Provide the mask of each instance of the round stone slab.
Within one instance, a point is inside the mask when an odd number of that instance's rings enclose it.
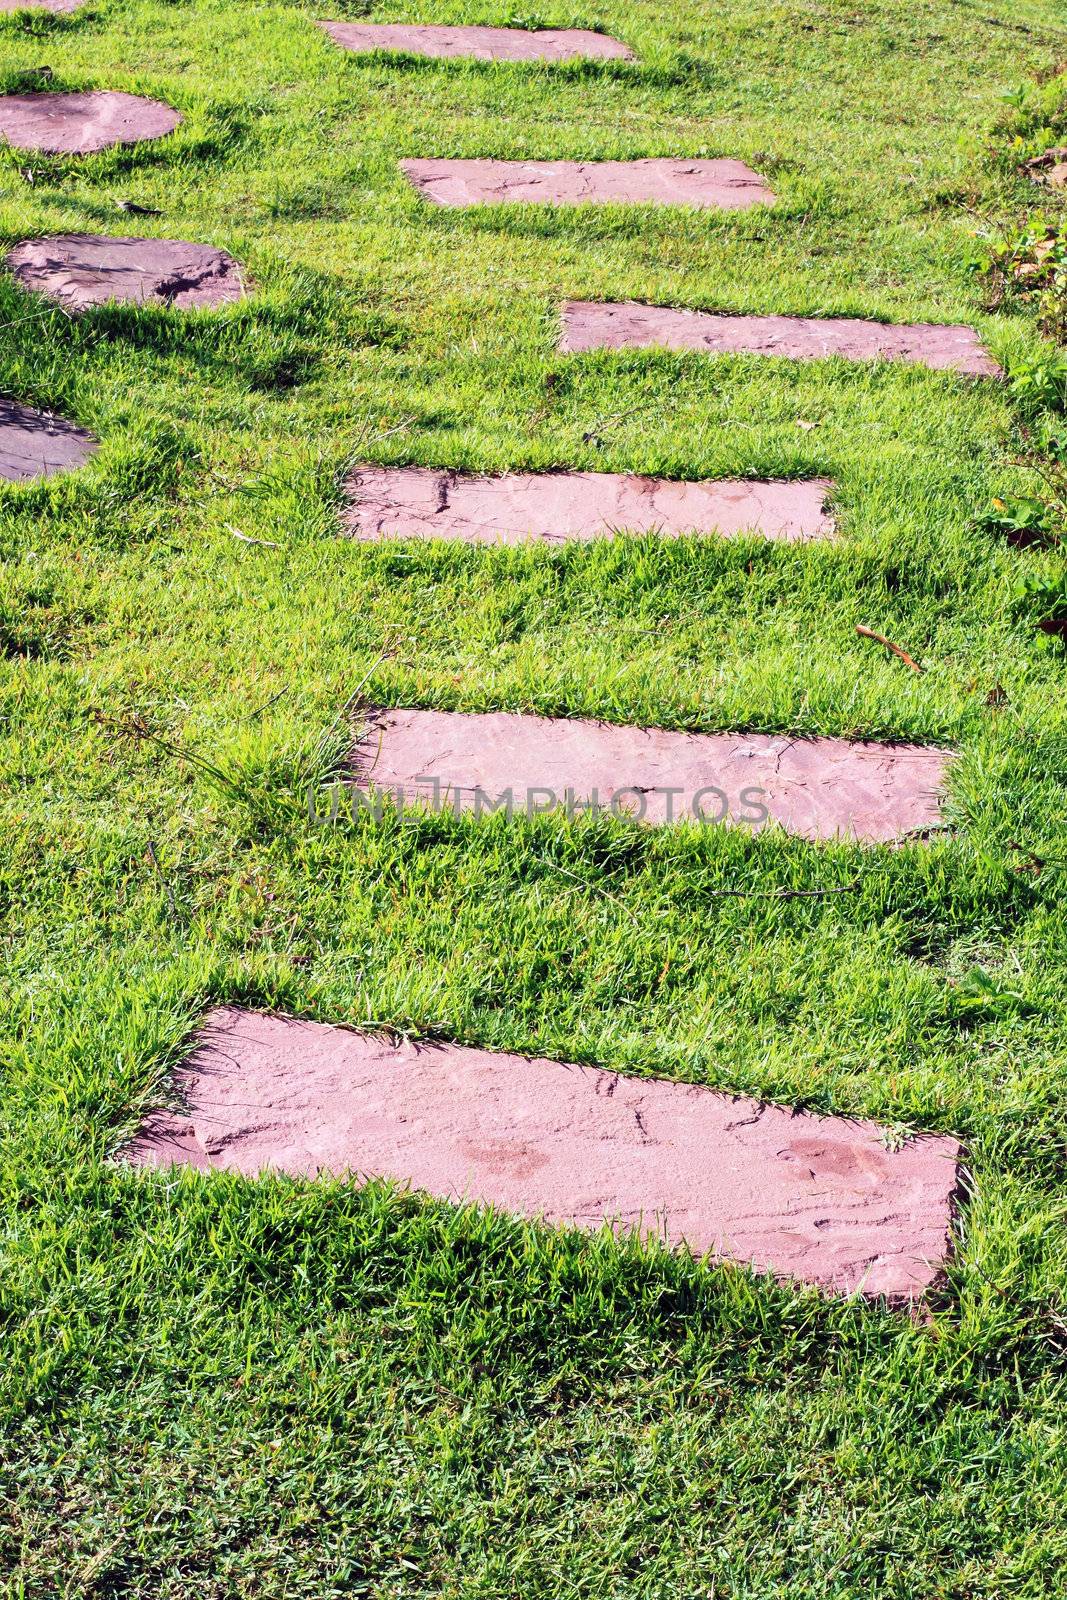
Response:
[[[650,159],[600,162],[415,159],[399,163],[411,183],[429,200],[438,205],[459,207],[505,203],[545,203],[564,205],[607,203],[654,204],[737,210],[774,202],[774,194],[759,175],[740,160]]]
[[[678,481],[619,474],[576,472],[479,476],[418,467],[388,468],[359,467],[345,483],[349,504],[342,520],[349,536],[368,541],[388,538],[451,539],[472,544],[516,544],[531,540],[560,543],[610,537],[619,529],[673,536],[691,533],[729,536],[748,531],[776,540],[795,541],[832,538],[836,529],[824,505],[831,486],[827,479],[796,481]]]
[[[590,30],[531,30],[477,26],[456,26],[350,23],[323,21],[319,24],[339,46],[357,53],[392,51],[427,57],[448,58],[462,57],[485,61],[520,61],[531,60],[558,62],[587,58],[634,60],[633,52],[619,40]]]
[[[815,318],[720,314],[640,304],[569,301],[564,306],[560,349],[567,352],[657,347],[675,351],[698,351],[710,354],[747,353],[796,359],[823,359],[837,356],[857,360],[888,360],[913,362],[935,369],[949,369],[980,376],[1002,376],[1000,367],[984,348],[973,329],[959,325],[919,324],[889,324],[853,318]]]
[[[927,832],[940,823],[939,801],[951,755],[940,748],[757,734],[700,734],[507,713],[471,714],[403,708],[375,711],[351,757],[352,773],[369,806],[382,801],[417,808],[531,816],[556,809],[612,815],[654,825],[693,819],[707,825],[742,825],[757,831],[771,823],[807,840],[851,839],[865,844],[888,843]]]
[[[390,1179],[448,1201],[487,1203],[520,1217],[593,1231],[605,1227],[643,1235],[697,1256],[741,1262],[781,1280],[801,1280],[825,1291],[905,1304],[919,1300],[940,1278],[949,1250],[961,1145],[951,1136],[921,1136],[899,1145],[876,1123],[808,1113],[734,1097],[697,1086],[447,1044],[393,1043],[378,1035],[226,1007],[208,1013],[191,1056],[173,1077],[186,1109],[150,1114],[127,1155],[137,1165],[226,1169],[253,1178],[263,1173]]]
[[[21,481],[48,476],[80,466],[97,449],[97,442],[91,434],[69,422],[7,399],[0,399],[0,480]]]
[[[245,291],[238,265],[229,254],[205,245],[166,240],[69,234],[22,242],[6,258],[14,277],[24,289],[47,295],[75,313],[111,302],[141,303],[155,302],[183,309],[212,306],[240,299]]]
[[[29,94],[0,96],[0,139],[15,147],[50,154],[89,154],[112,147],[158,138],[172,132],[182,122],[179,112],[160,102],[120,92],[96,91],[67,93],[34,92]]]

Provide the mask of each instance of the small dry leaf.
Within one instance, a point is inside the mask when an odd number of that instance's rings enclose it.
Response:
[[[815,428],[820,424],[816,421],[812,421],[801,419],[796,419],[796,425],[801,429],[805,431],[809,431]]]

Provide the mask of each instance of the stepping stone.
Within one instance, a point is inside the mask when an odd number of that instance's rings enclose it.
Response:
[[[684,1084],[452,1045],[391,1043],[380,1036],[230,1008],[209,1012],[195,1050],[174,1078],[187,1110],[150,1114],[128,1154],[136,1164],[227,1169],[251,1178],[270,1170],[298,1176],[384,1177],[448,1201],[485,1203],[518,1216],[593,1231],[605,1226],[655,1239],[698,1256],[741,1262],[783,1280],[796,1279],[828,1291],[906,1303],[920,1298],[938,1279],[951,1246],[952,1207],[961,1149],[951,1136],[922,1136],[895,1150],[874,1122],[805,1114]]]
[[[774,821],[791,834],[817,841],[845,837],[872,844],[892,841],[936,827],[949,753],[935,748],[757,734],[698,734],[506,713],[474,714],[412,709],[391,709],[374,712],[351,758],[357,789],[436,809],[530,816],[562,806],[570,815],[592,810],[654,824],[701,817],[706,823],[740,823],[758,829]]]
[[[72,312],[112,302],[143,303],[152,301],[184,309],[214,305],[240,299],[245,291],[237,263],[226,253],[205,245],[167,240],[70,234],[22,242],[8,254],[7,263],[22,288],[47,295]]]
[[[161,137],[173,131],[182,120],[178,111],[160,102],[120,92],[36,93],[0,96],[0,139],[17,148],[52,154],[83,154]]]
[[[758,204],[773,204],[775,196],[760,177],[741,161],[665,159],[593,162],[418,159],[399,163],[408,180],[429,200],[438,205],[456,207],[504,203],[548,203],[558,205],[626,203],[745,209]]]
[[[748,353],[797,359],[817,359],[837,356],[859,360],[900,360],[982,376],[1001,376],[1001,369],[981,344],[974,330],[966,326],[927,324],[888,324],[853,318],[728,315],[646,305],[573,301],[565,303],[560,349],[567,352],[658,347],[674,351],[695,350],[710,354]]]
[[[477,476],[420,467],[388,468],[361,466],[346,481],[349,506],[343,517],[346,533],[359,540],[449,538],[472,544],[517,544],[533,539],[555,544],[611,536],[618,528],[673,536],[689,533],[732,535],[751,530],[773,540],[832,539],[835,526],[824,505],[831,485],[827,478],[793,482],[715,481],[685,482],[618,474],[578,472]]]
[[[97,442],[90,433],[65,420],[6,399],[0,399],[0,480],[19,481],[48,476],[80,466],[97,450]]]
[[[0,13],[11,13],[24,10],[45,11],[57,14],[75,12],[86,0],[0,0]]]
[[[586,58],[634,60],[633,52],[619,40],[590,30],[532,30],[475,26],[435,26],[325,22],[319,24],[338,45],[353,52],[391,51],[436,58],[468,58],[486,61],[517,61],[534,60],[557,62]]]

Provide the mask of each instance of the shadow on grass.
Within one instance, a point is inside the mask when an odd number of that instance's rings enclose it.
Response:
[[[55,13],[33,8],[28,4],[17,11],[0,14],[0,37],[7,35],[20,35],[33,38],[46,38],[82,30],[96,23],[100,14],[94,6],[87,5],[72,13]],[[9,89],[5,92],[15,92]]]
[[[254,282],[247,300],[215,311],[187,312],[162,306],[111,303],[73,318],[43,297],[24,293],[9,279],[0,277],[0,327],[5,333],[5,347],[0,357],[0,392],[15,393],[14,382],[23,383],[26,369],[35,372],[34,394],[29,402],[63,409],[72,388],[68,375],[82,358],[119,343],[133,351],[194,364],[208,377],[263,393],[288,393],[313,377],[328,348],[400,347],[406,336],[400,324],[355,302],[327,275],[286,270],[272,292],[260,293]]]

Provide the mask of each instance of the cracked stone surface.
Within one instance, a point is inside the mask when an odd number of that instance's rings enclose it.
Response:
[[[19,481],[48,476],[80,466],[97,448],[97,442],[90,433],[65,420],[6,399],[0,399],[0,480]]]
[[[710,353],[748,353],[797,359],[817,359],[838,356],[859,360],[899,360],[981,376],[1001,376],[1001,369],[982,345],[973,329],[959,325],[919,324],[888,324],[852,318],[815,318],[721,314],[638,304],[571,301],[564,305],[560,349],[567,352],[653,347]]]
[[[559,543],[609,537],[618,529],[674,536],[690,533],[727,536],[750,530],[773,540],[799,541],[834,537],[834,522],[824,507],[831,484],[826,478],[797,481],[678,481],[609,473],[573,472],[480,476],[420,467],[388,468],[361,466],[346,481],[348,506],[342,518],[346,532],[356,539],[407,538],[448,538],[474,544],[516,544],[531,540]]]
[[[594,799],[601,810],[655,825],[696,817],[708,824],[729,823],[758,829],[776,822],[788,833],[812,840],[851,838],[867,844],[886,843],[936,827],[950,753],[936,748],[758,734],[699,734],[507,713],[476,714],[398,708],[373,711],[350,759],[355,786],[403,796],[403,803],[486,813],[510,790],[515,813],[526,815],[561,807],[574,813]]]
[[[517,202],[568,205],[600,203],[641,203],[742,210],[757,204],[773,204],[775,196],[760,177],[742,161],[666,159],[590,162],[417,159],[401,161],[400,166],[411,183],[433,204],[456,207]]]
[[[227,253],[201,244],[146,238],[115,238],[106,236],[70,234],[26,241],[16,246],[6,258],[9,267],[22,288],[47,295],[74,312],[116,301],[133,303],[158,302],[182,309],[209,306],[240,299],[245,291],[238,265]]]
[[[196,1048],[174,1080],[185,1110],[151,1114],[128,1154],[136,1164],[232,1169],[251,1178],[270,1170],[300,1176],[386,1177],[445,1200],[485,1202],[517,1216],[592,1230],[605,1226],[638,1232],[694,1254],[745,1263],[781,1279],[797,1279],[835,1293],[915,1301],[936,1281],[951,1245],[952,1202],[961,1151],[954,1137],[923,1136],[891,1151],[876,1123],[804,1114],[683,1084],[452,1045],[396,1043],[369,1034],[225,1007],[208,1014]]]
[[[513,61],[536,60],[554,62],[585,58],[634,60],[633,52],[618,39],[586,29],[534,30],[489,27],[352,23],[323,21],[319,24],[338,45],[353,52],[392,51],[437,58],[463,57],[486,61]]]
[[[53,154],[82,154],[96,152],[116,145],[129,144],[161,137],[173,131],[182,120],[178,111],[158,101],[119,92],[101,91],[81,93],[45,92],[0,96],[0,139],[18,148]]]

